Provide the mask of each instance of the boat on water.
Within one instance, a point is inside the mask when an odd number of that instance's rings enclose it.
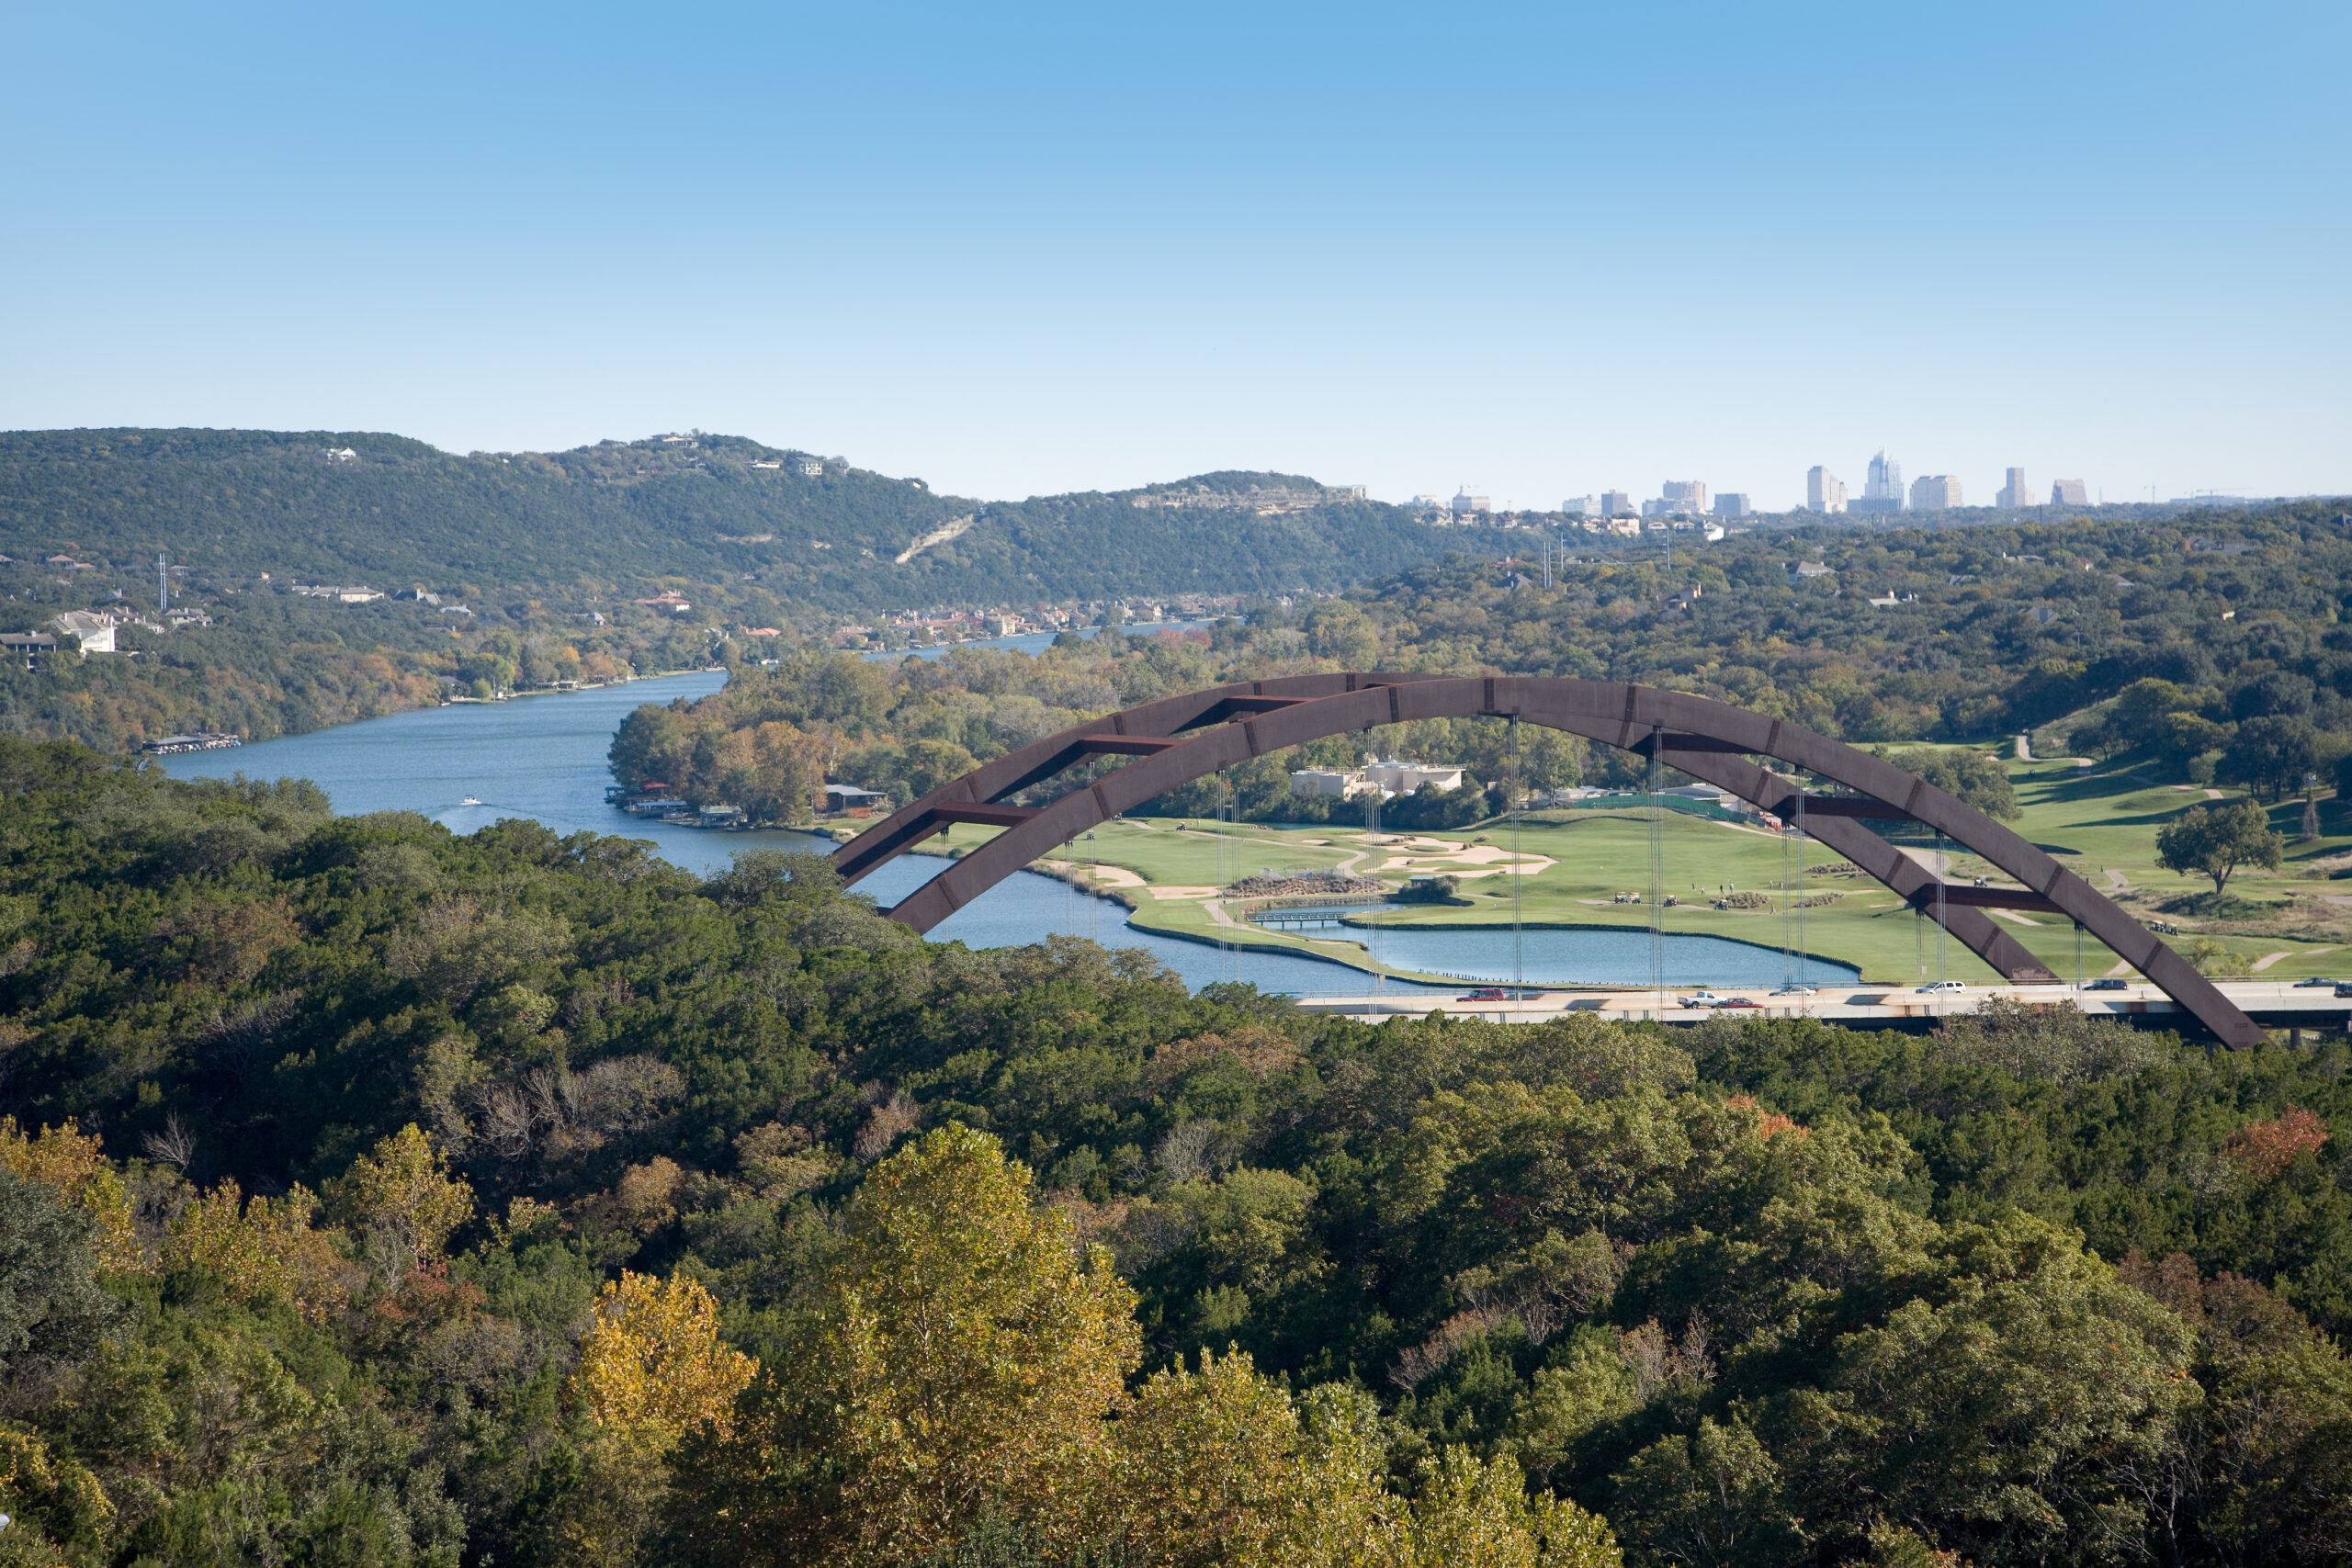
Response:
[[[462,807],[477,807],[483,803],[478,798],[469,795],[458,803]]]

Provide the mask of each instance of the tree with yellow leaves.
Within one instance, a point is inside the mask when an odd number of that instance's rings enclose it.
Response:
[[[318,1200],[299,1184],[281,1199],[256,1196],[247,1202],[234,1179],[224,1179],[216,1189],[196,1195],[173,1220],[164,1255],[170,1267],[198,1267],[218,1276],[232,1297],[248,1302],[277,1295],[293,1303],[305,1321],[319,1325],[347,1303],[349,1292],[343,1276],[347,1267],[327,1234],[312,1228]]]
[[[28,1135],[20,1130],[14,1116],[0,1116],[0,1168],[55,1190],[64,1200],[87,1211],[96,1223],[90,1245],[100,1269],[125,1272],[144,1270],[146,1263],[133,1229],[132,1204],[128,1189],[105,1158],[98,1137],[81,1134],[74,1119]]]
[[[666,1280],[626,1270],[601,1293],[569,1388],[570,1402],[587,1424],[579,1486],[569,1501],[558,1531],[565,1562],[600,1564],[630,1561],[653,1523],[668,1483],[665,1460],[684,1436],[704,1429],[721,1437],[731,1429],[732,1406],[757,1372],[757,1363],[722,1343],[716,1304],[697,1280],[680,1275]]]
[[[729,1426],[734,1401],[757,1373],[757,1363],[720,1341],[716,1303],[699,1282],[681,1275],[666,1280],[625,1270],[619,1280],[606,1285],[595,1307],[594,1322],[583,1340],[572,1386],[575,1400],[593,1425],[646,1453],[666,1453],[687,1432],[707,1421],[723,1432]]]
[[[396,1287],[411,1269],[440,1254],[449,1235],[473,1216],[473,1192],[468,1182],[446,1175],[442,1157],[416,1124],[409,1122],[400,1132],[379,1141],[370,1154],[356,1160],[340,1184],[341,1201],[386,1288]]]

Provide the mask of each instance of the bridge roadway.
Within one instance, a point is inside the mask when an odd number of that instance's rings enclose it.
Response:
[[[1697,1023],[1721,1010],[1727,1017],[1811,1017],[1849,1027],[1928,1028],[1939,1019],[1973,1010],[1989,997],[2041,1006],[2075,1004],[2086,1015],[2199,1033],[2198,1020],[2153,984],[2134,981],[2121,990],[2089,991],[2052,984],[1971,986],[1958,992],[1922,995],[1910,985],[1854,984],[1819,987],[1811,998],[1772,995],[1770,987],[1709,987],[1716,997],[1754,1000],[1756,1008],[1704,1009],[1679,1005],[1700,987],[1667,987],[1662,993],[1645,987],[1581,988],[1498,987],[1524,993],[1521,999],[1464,999],[1483,987],[1466,983],[1453,998],[1427,992],[1361,992],[1298,996],[1298,1006],[1375,1023],[1392,1016],[1421,1016],[1432,1010],[1498,1021],[1544,1021],[1575,1012],[1622,1021],[1658,1019],[1669,1023]],[[2336,998],[2331,987],[2298,987],[2291,981],[2221,981],[2218,988],[2264,1028],[2340,1033],[2352,1029],[2352,998]]]

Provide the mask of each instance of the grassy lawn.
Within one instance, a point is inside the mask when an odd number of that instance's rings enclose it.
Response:
[[[2352,905],[2329,901],[2352,890],[2312,873],[2312,863],[2352,852],[2352,808],[2322,801],[2322,839],[2300,844],[2301,801],[2272,807],[2272,821],[2290,840],[2289,861],[2279,873],[2240,872],[2228,889],[2259,907],[2255,914],[2227,920],[2199,919],[2165,907],[2211,886],[2156,867],[2154,836],[2165,820],[2207,800],[2203,789],[2165,784],[2127,762],[2086,769],[2066,761],[2009,764],[2024,815],[2010,825],[2139,917],[2178,923],[2177,948],[2205,940],[2274,979],[2352,972]],[[1469,908],[1426,907],[1384,916],[1383,925],[1493,927],[1511,922],[1511,828],[1505,822],[1461,832],[1367,839],[1361,829],[1136,819],[1107,824],[1069,852],[1136,902],[1136,925],[1210,938],[1234,928],[1204,894],[1219,883],[1263,870],[1338,867],[1399,886],[1414,874],[1455,874]],[[1667,932],[1719,935],[1774,948],[1798,943],[1798,921],[1781,888],[1795,846],[1752,829],[1668,812],[1660,829],[1664,890],[1684,901],[1662,913]],[[1648,928],[1648,905],[1613,903],[1613,895],[1649,888],[1651,829],[1643,811],[1577,811],[1563,821],[1526,822],[1519,829],[1520,904],[1528,924]],[[1856,965],[1872,982],[1913,981],[1938,971],[1937,931],[1868,877],[1826,878],[1816,868],[1838,858],[1816,844],[1805,847],[1807,895],[1838,894],[1835,904],[1804,911],[1803,942],[1812,953]],[[2061,917],[2002,914],[1995,918],[2057,974],[2072,979],[2077,965],[2075,929]],[[1301,949],[1373,967],[1361,947],[1246,928],[1250,943]],[[1944,939],[1942,973],[1974,984],[1998,977],[1963,946]],[[1724,887],[1765,892],[1775,899],[1770,910],[1715,910],[1710,902]],[[2116,959],[2088,937],[2081,943],[2083,973],[2093,976],[2117,970]],[[1993,869],[1952,845],[1950,874],[1962,881]],[[982,830],[957,829],[977,844]]]

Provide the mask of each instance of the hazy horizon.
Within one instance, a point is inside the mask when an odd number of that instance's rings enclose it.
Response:
[[[2340,6],[1974,8],[1962,17],[1826,6],[1783,13],[1708,5],[1668,13],[1201,8],[1174,13],[704,10],[674,21],[614,7],[500,13],[428,5],[379,15],[83,7],[27,14],[0,68],[17,237],[0,269],[21,311],[0,358],[0,423],[21,427],[198,425],[397,431],[452,451],[548,449],[690,425],[823,451],[976,498],[1120,489],[1224,468],[1301,472],[1392,500],[1465,487],[1521,508],[1691,478],[1784,511],[1819,462],[1860,493],[1863,464],[1884,446],[1912,477],[1952,473],[1981,504],[2018,464],[2040,496],[2064,477],[2110,501],[2352,491],[2344,127],[2329,76],[2352,31]]]

